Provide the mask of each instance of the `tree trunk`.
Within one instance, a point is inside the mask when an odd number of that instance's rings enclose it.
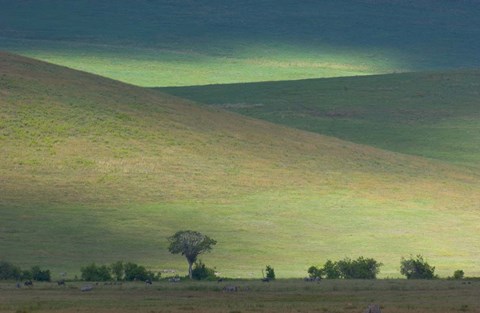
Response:
[[[193,262],[188,261],[189,265],[189,271],[188,269],[189,278],[192,279],[193,279],[192,272],[192,270]]]

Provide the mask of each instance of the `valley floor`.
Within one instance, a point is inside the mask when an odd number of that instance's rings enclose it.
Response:
[[[0,312],[160,312],[342,312],[363,312],[370,303],[380,304],[382,312],[398,313],[403,312],[455,312],[459,311],[480,312],[480,301],[477,296],[480,292],[480,281],[476,280],[471,281],[467,280],[457,281],[448,280],[416,281],[399,280],[347,281],[326,280],[319,282],[305,282],[297,278],[296,280],[279,280],[268,283],[249,280],[218,282],[190,282],[170,283],[166,281],[156,282],[149,287],[141,283],[125,283],[121,285],[93,284],[93,291],[81,292],[80,288],[87,284],[83,282],[72,282],[60,287],[55,283],[36,284],[33,288],[16,288],[14,282],[0,282]],[[224,286],[238,286],[239,292],[224,292]]]

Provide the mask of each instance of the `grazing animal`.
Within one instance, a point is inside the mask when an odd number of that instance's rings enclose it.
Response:
[[[27,286],[33,286],[33,282],[30,280],[28,280],[24,282],[24,285]]]
[[[93,290],[93,286],[91,285],[85,285],[81,287],[81,291],[83,292],[87,292]]]
[[[223,289],[224,292],[237,292],[239,289],[239,287],[231,285],[229,286],[225,286]]]
[[[151,279],[147,279],[146,281],[145,279],[145,284],[150,285],[152,285],[152,280]]]
[[[380,307],[376,304],[373,304],[369,305],[367,309],[363,312],[366,313],[381,313]]]
[[[179,282],[182,280],[178,277],[172,277],[171,279],[170,277],[168,281],[174,283]]]
[[[318,277],[306,277],[305,276],[304,281],[310,282],[314,282],[318,281],[316,282],[320,281],[320,278]]]
[[[65,280],[61,279],[63,280],[57,281],[57,285],[60,286],[65,286]]]

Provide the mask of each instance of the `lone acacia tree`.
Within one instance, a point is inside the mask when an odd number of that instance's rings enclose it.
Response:
[[[185,231],[180,231],[176,232],[173,236],[167,238],[170,243],[168,249],[172,254],[178,254],[180,253],[185,256],[187,260],[189,265],[189,269],[188,271],[190,279],[192,279],[192,266],[196,261],[198,256],[202,253],[210,251],[217,242],[213,239],[196,231],[187,230]]]

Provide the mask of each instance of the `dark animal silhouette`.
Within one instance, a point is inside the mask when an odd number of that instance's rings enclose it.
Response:
[[[235,292],[239,290],[239,287],[235,286],[231,285],[233,286],[225,286],[223,289],[224,292]]]
[[[379,305],[374,304],[370,304],[372,305],[369,305],[367,309],[363,312],[366,313],[381,313],[381,311]]]
[[[86,286],[82,286],[81,289],[82,292],[87,292],[93,290],[93,286],[91,285],[84,285]]]
[[[172,277],[171,279],[170,277],[168,281],[170,282],[177,283],[175,282],[179,282],[182,280],[178,277]]]

